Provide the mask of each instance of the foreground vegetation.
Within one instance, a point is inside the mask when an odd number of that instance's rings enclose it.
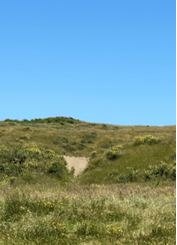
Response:
[[[114,244],[175,244],[175,200],[176,160],[176,126],[157,127],[141,126],[120,126],[88,123],[70,118],[58,117],[54,118],[27,120],[20,121],[8,119],[0,123],[0,244],[26,245],[31,244],[101,244],[105,245]],[[89,158],[88,166],[83,173],[76,178],[74,176],[74,169],[68,170],[63,155],[74,156],[83,156]]]
[[[175,244],[175,185],[173,182],[163,183],[157,186],[156,183],[146,184],[134,184],[98,185],[83,186],[69,185],[62,187],[59,184],[48,181],[45,186],[41,184],[9,187],[4,182],[1,186],[1,197],[0,204],[1,208],[0,221],[0,244],[60,244],[106,244],[142,244],[164,244]]]

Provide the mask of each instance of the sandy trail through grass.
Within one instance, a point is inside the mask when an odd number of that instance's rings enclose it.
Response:
[[[88,159],[84,157],[76,157],[64,156],[65,159],[67,163],[67,167],[70,171],[73,166],[75,170],[74,175],[76,176],[80,174],[86,167],[88,162]]]

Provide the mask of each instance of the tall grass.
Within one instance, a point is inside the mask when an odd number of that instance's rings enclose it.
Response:
[[[10,244],[18,245],[27,244],[115,244],[175,244],[175,187],[172,182],[165,186],[162,185],[157,187],[144,185],[130,184],[124,184],[106,186],[102,185],[95,185],[79,187],[77,186],[60,187],[58,191],[52,187],[41,190],[35,188],[29,185],[20,188],[13,188],[3,189],[1,186],[1,192],[3,196],[0,201],[1,210],[0,219],[0,244]]]

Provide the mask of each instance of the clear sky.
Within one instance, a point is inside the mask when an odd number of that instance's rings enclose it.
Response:
[[[53,0],[6,0],[0,2],[0,120],[9,119],[29,119],[62,116],[71,117],[90,122],[96,122],[123,125],[169,125],[176,124],[176,4],[175,0]]]

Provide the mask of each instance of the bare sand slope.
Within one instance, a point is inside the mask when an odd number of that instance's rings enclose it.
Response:
[[[88,162],[88,159],[84,157],[76,157],[64,156],[65,159],[67,163],[67,167],[70,171],[73,166],[75,170],[74,175],[76,176],[82,172],[86,167]]]

